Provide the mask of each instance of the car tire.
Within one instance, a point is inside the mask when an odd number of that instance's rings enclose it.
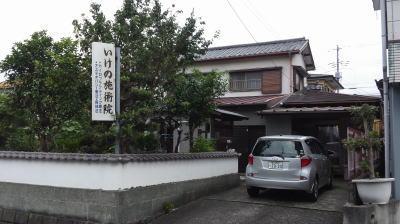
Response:
[[[248,195],[251,197],[257,197],[259,194],[260,189],[256,187],[248,187],[247,190]]]
[[[309,197],[310,201],[315,202],[318,200],[319,192],[319,183],[317,178],[314,178],[314,180],[312,186],[311,193],[309,193]]]

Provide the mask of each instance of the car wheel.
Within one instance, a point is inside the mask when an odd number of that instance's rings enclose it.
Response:
[[[249,187],[248,189],[247,187],[247,192],[250,197],[257,197],[259,194],[260,189],[256,187]]]
[[[315,177],[312,185],[311,193],[309,195],[310,200],[314,202],[317,201],[319,194],[319,185],[317,177],[316,179]]]

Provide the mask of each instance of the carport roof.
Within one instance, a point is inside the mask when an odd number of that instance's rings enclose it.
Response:
[[[322,92],[318,90],[304,90],[292,94],[281,102],[281,106],[286,107],[300,106],[307,105],[314,105],[318,106],[323,105],[339,106],[343,106],[343,104],[350,104],[371,103],[376,104],[380,102],[381,99],[379,97],[359,95],[353,95],[336,93],[326,92]]]
[[[352,108],[350,107],[343,107],[339,106],[341,107],[305,107],[285,108],[278,108],[263,110],[257,113],[262,114],[291,114],[296,113],[294,114],[305,113],[340,113],[347,112]]]

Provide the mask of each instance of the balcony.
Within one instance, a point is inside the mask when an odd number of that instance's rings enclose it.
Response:
[[[249,79],[245,80],[230,80],[229,85],[229,89],[234,92],[237,91],[249,91],[260,90],[261,88],[261,79]]]

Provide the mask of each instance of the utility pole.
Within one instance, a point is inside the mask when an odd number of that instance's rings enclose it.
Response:
[[[336,69],[335,78],[338,79],[336,80],[340,82],[341,78],[342,78],[340,70],[340,62],[339,57],[340,59],[339,55],[339,51],[342,49],[338,46],[340,45],[337,45],[336,50]]]

